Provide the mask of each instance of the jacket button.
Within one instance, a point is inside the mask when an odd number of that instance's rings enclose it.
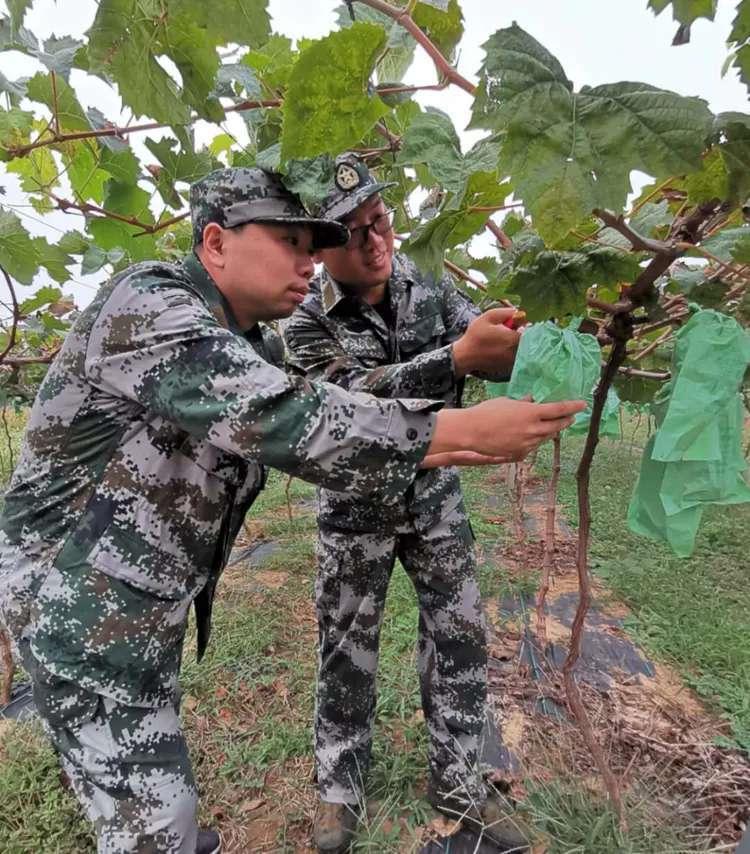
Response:
[[[416,440],[418,436],[418,430],[412,427],[407,430],[406,436],[408,440],[412,441]]]

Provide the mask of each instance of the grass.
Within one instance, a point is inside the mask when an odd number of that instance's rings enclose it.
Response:
[[[287,852],[308,850],[315,804],[311,729],[316,661],[316,628],[313,605],[315,520],[310,503],[314,488],[295,480],[288,491],[295,508],[289,521],[285,477],[275,473],[248,520],[247,538],[274,540],[280,547],[258,570],[239,565],[228,569],[216,603],[212,643],[201,665],[196,664],[192,642],[187,645],[182,673],[183,717],[201,793],[201,822],[221,827],[228,852]],[[676,664],[689,682],[729,718],[735,739],[743,744],[750,724],[750,652],[747,641],[750,598],[742,586],[750,552],[750,508],[722,508],[707,514],[694,559],[678,560],[656,543],[630,535],[625,528],[625,510],[635,472],[637,446],[605,440],[594,472],[594,568],[614,594],[629,604],[633,614],[628,627],[651,654]],[[434,817],[424,798],[428,739],[422,716],[414,648],[419,610],[411,583],[398,563],[390,586],[382,632],[375,738],[367,793],[368,808],[355,844],[355,851],[397,854],[418,850],[418,830]],[[584,778],[557,763],[545,777],[526,781],[525,815],[546,843],[547,854],[675,854],[709,849],[663,815],[647,792],[629,792],[627,833],[620,833],[608,808]],[[93,850],[92,836],[73,799],[61,788],[56,761],[35,724],[8,724],[0,738],[0,850],[14,854],[67,854]],[[536,589],[536,573],[511,577],[497,566],[496,552],[513,541],[501,518],[506,515],[506,485],[492,472],[468,469],[462,476],[477,542],[480,584],[486,598]],[[574,519],[574,468],[582,440],[565,441],[561,498],[569,518]],[[538,462],[542,474],[550,461],[543,451]],[[491,495],[498,495],[497,506],[487,505]]]

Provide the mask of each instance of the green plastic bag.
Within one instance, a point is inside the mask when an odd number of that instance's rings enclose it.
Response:
[[[750,501],[750,488],[744,478],[746,464],[742,452],[742,407],[740,388],[746,368],[750,361],[750,337],[733,318],[710,310],[697,312],[677,334],[672,363],[672,379],[660,391],[652,405],[658,428],[646,446],[639,476],[628,512],[628,524],[634,532],[667,542],[677,555],[687,557],[692,553],[704,506],[708,504],[732,504]]]
[[[601,354],[599,345],[593,336],[574,331],[572,325],[563,329],[549,321],[531,326],[522,334],[506,396],[517,399],[530,395],[535,402],[543,403],[570,400],[590,399],[594,387],[600,375]]]
[[[621,403],[619,396],[614,388],[610,387],[603,409],[599,432],[599,436],[620,437],[621,433],[619,414]],[[590,395],[587,409],[577,414],[574,422],[568,430],[572,434],[588,434],[591,418],[593,399]]]

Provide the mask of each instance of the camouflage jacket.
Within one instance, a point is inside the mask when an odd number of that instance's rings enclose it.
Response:
[[[448,405],[459,406],[462,383],[455,378],[451,344],[461,337],[480,310],[455,288],[448,276],[440,280],[421,274],[407,257],[397,253],[388,287],[391,321],[388,325],[379,312],[360,298],[347,294],[325,269],[313,280],[310,294],[283,327],[290,368],[306,374],[309,379],[331,381],[351,391],[366,391],[380,397],[425,396],[444,401]],[[324,488],[319,491],[319,521],[339,528],[361,531],[375,531],[411,520],[419,530],[426,530],[462,501],[457,472],[453,467],[421,471],[411,487],[399,499],[385,503],[364,501],[356,496]]]
[[[243,517],[264,483],[263,463],[330,488],[387,498],[407,489],[427,448],[434,425],[435,404],[425,400],[385,401],[292,377],[265,361],[269,346],[257,329],[242,333],[217,288],[195,255],[180,265],[141,263],[114,277],[77,320],[39,390],[0,522],[0,613],[16,638],[27,637],[37,660],[55,674],[130,705],[155,706],[173,702],[190,602],[196,600],[199,655],[207,643],[213,590]]]

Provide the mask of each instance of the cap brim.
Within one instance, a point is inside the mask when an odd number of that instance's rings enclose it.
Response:
[[[393,186],[396,186],[397,182],[392,182],[382,183],[378,182],[376,183],[368,184],[348,194],[325,211],[325,216],[338,220],[347,216],[374,194],[379,193],[383,190]]]
[[[349,230],[342,224],[330,219],[287,216],[289,217],[261,217],[251,221],[262,224],[291,224],[309,227],[313,233],[313,246],[316,250],[343,246],[349,239]]]

